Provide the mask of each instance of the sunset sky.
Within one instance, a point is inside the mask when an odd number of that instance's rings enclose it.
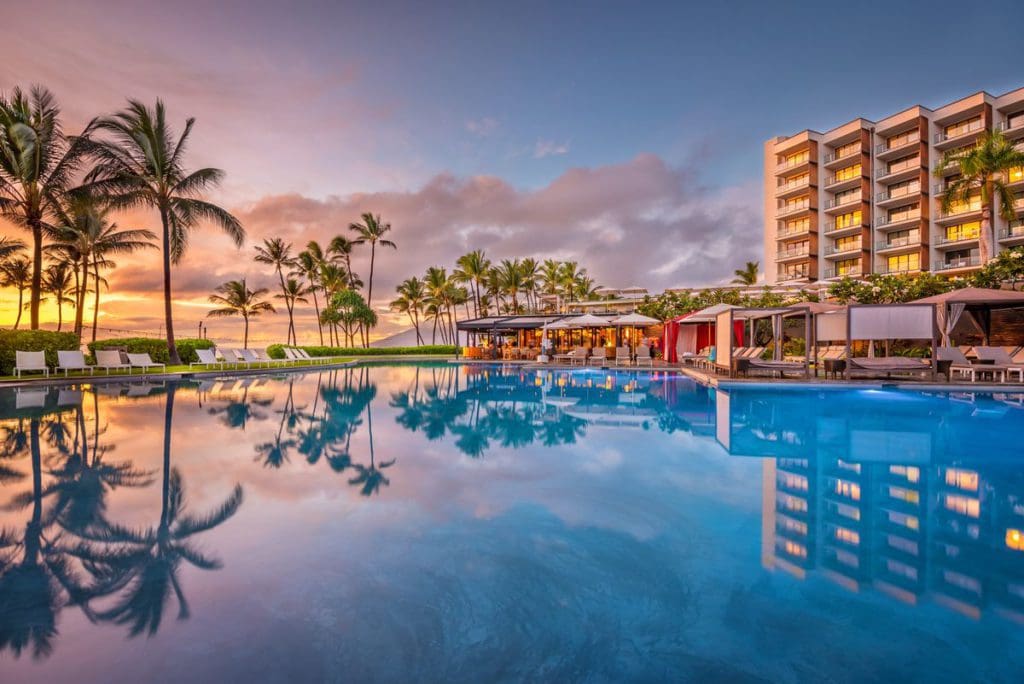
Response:
[[[189,255],[174,274],[179,335],[194,332],[213,286],[238,277],[271,287],[271,273],[251,261],[254,241],[280,235],[300,249],[310,238],[325,242],[367,210],[391,222],[398,250],[379,253],[373,304],[385,307],[397,282],[479,247],[493,257],[576,258],[602,285],[661,287],[725,282],[744,261],[761,259],[761,158],[764,139],[810,126],[822,131],[859,115],[872,119],[914,104],[940,104],[982,89],[1000,93],[1023,85],[1020,33],[1024,11],[1020,2],[794,3],[594,3],[554,6],[550,3],[224,2],[76,2],[26,2],[5,8],[0,30],[0,89],[44,83],[62,102],[68,132],[77,132],[89,117],[117,110],[128,96],[151,102],[162,96],[178,129],[189,115],[197,118],[188,165],[223,167],[227,182],[210,198],[233,210],[248,231],[249,243],[240,251],[215,230],[196,233]],[[101,311],[105,326],[155,332],[159,329],[159,263],[156,251],[123,261],[112,273]],[[284,314],[261,321],[253,330],[256,344],[284,338]],[[210,320],[211,337],[240,338],[241,322]],[[158,228],[155,214],[122,216],[121,226]],[[15,312],[10,291],[0,300],[0,323],[9,324]],[[404,320],[382,314],[381,335],[407,327]],[[307,316],[300,325],[300,341],[312,342],[315,326]],[[370,270],[362,253],[354,265],[364,279]],[[964,36],[983,36],[982,44],[963,44]],[[22,233],[3,225],[0,234]]]

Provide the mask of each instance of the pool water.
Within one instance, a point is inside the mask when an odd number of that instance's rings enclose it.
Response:
[[[0,682],[276,681],[929,681],[1021,681],[1024,658],[1024,395],[924,393],[881,389],[711,389],[671,374],[588,370],[555,372],[437,363],[381,365],[243,379],[0,391]]]

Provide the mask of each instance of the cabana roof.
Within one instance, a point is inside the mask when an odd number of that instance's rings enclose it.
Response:
[[[981,306],[991,308],[1007,308],[1024,307],[1024,292],[1016,291],[969,287],[956,290],[916,300],[911,303],[920,304],[955,304],[960,303],[969,306]]]
[[[731,309],[737,309],[741,307],[734,305],[722,303],[713,305],[692,313],[684,315],[675,319],[675,321],[681,324],[714,323],[718,314]]]

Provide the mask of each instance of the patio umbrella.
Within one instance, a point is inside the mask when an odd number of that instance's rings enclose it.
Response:
[[[634,312],[614,319],[611,323],[618,327],[632,327],[634,330],[629,339],[631,351],[636,346],[635,333],[636,328],[660,323],[659,320],[640,314]]]
[[[567,320],[568,327],[575,328],[602,327],[608,327],[612,324],[607,318],[603,318],[590,314],[585,314]]]

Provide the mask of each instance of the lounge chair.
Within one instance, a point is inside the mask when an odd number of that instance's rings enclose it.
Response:
[[[238,351],[242,359],[249,363],[251,365],[255,365],[258,367],[261,365],[270,366],[265,360],[259,358],[256,353],[252,350],[245,348]]]
[[[778,372],[781,376],[788,372],[798,372],[802,373],[806,372],[806,364],[804,361],[768,360],[763,360],[759,358],[748,358],[749,366],[749,371],[766,371],[772,373]]]
[[[14,374],[19,379],[24,372],[41,372],[48,378],[50,370],[46,363],[44,351],[16,351],[16,363],[14,367]]]
[[[980,361],[993,363],[995,367],[1000,368],[1004,371],[1004,382],[1007,375],[1017,374],[1018,381],[1024,382],[1024,365],[1014,363],[1012,357],[1007,351],[1001,347],[990,347],[980,346],[975,348]]]
[[[615,365],[630,365],[632,361],[630,350],[628,346],[621,346],[616,348]]]
[[[903,372],[931,374],[932,368],[931,363],[926,359],[906,357],[878,357],[874,358],[861,357],[847,359],[847,370],[850,374],[857,372],[885,373],[887,374]]]
[[[271,365],[284,365],[290,362],[288,359],[277,359],[270,357],[266,350],[257,350],[259,349],[253,351],[258,359],[268,364],[268,368]]]
[[[236,367],[241,366],[251,366],[250,362],[243,357],[239,350],[227,348],[223,348],[220,350],[226,364],[230,364]]]
[[[329,362],[330,358],[328,357],[313,357],[305,350],[301,348],[295,348],[295,351],[302,360],[315,364],[321,364]]]
[[[91,376],[94,372],[95,368],[87,364],[83,353],[78,350],[72,351],[58,351],[58,364],[54,371],[64,371],[66,378],[69,371],[83,371],[88,370]]]
[[[592,354],[588,361],[588,365],[599,366],[597,367],[605,366],[608,362],[607,354],[604,347],[599,347],[594,349]]]
[[[130,370],[130,366],[122,362],[121,356],[121,352],[114,350],[98,350],[95,352],[96,360],[95,367],[104,369],[108,376],[111,369],[118,370]]]
[[[223,368],[224,362],[217,359],[215,349],[195,349],[199,360],[189,364],[190,368],[196,366],[215,366]]]
[[[650,348],[646,345],[637,346],[635,362],[637,366],[646,365],[653,368],[653,357]]]
[[[133,368],[137,367],[141,368],[144,372],[151,368],[160,368],[164,371],[166,371],[166,366],[165,364],[153,361],[148,353],[128,353],[129,367]]]
[[[27,388],[17,388],[15,395],[15,409],[44,408],[49,391],[45,389]]]
[[[973,364],[967,359],[963,351],[958,348],[950,347],[939,347],[936,351],[936,358],[940,361],[950,361],[950,380],[954,374],[969,378],[971,382],[976,381],[978,372],[991,372],[1002,376],[1002,381],[1005,381],[1005,370],[1000,367],[991,365]]]

